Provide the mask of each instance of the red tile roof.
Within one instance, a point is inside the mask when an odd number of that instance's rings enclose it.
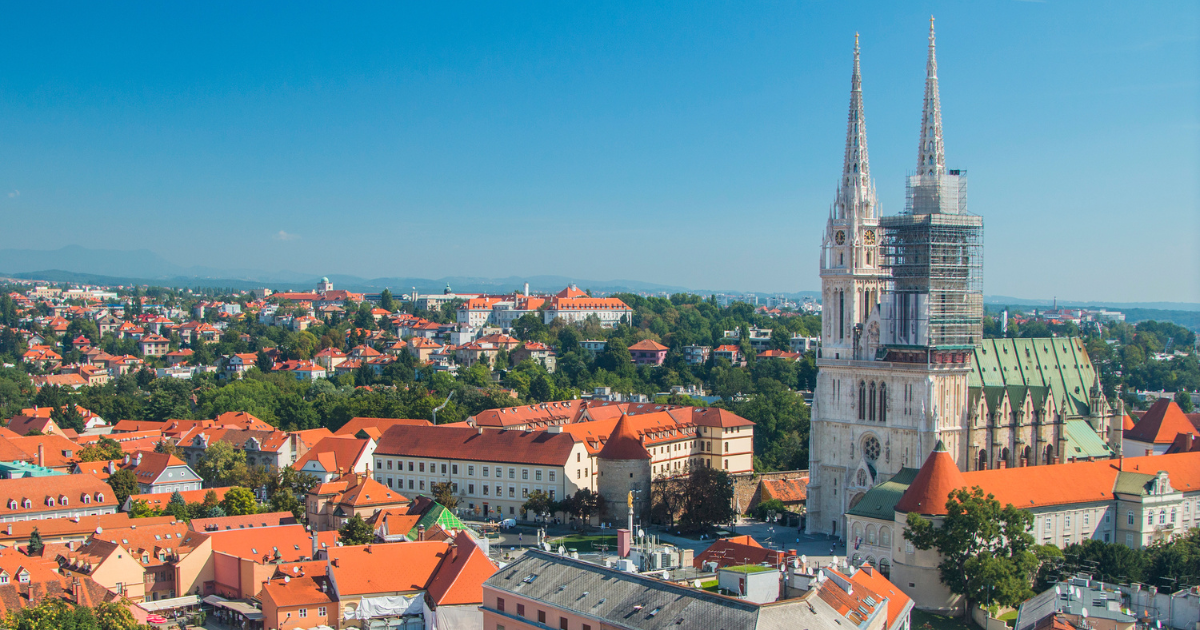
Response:
[[[166,507],[174,493],[148,493],[144,494],[131,495],[128,501],[145,501],[150,509],[160,510]],[[186,503],[202,503],[206,495],[209,491],[215,492],[218,501],[222,500],[230,487],[225,487],[221,488],[209,488],[179,492]]]
[[[968,485],[943,443],[939,440],[934,450],[928,457],[913,481],[897,503],[895,510],[901,512],[915,512],[919,514],[945,514],[945,504],[951,491]]]
[[[60,475],[40,477],[32,477],[4,480],[0,485],[0,517],[22,518],[29,514],[61,509],[65,498],[67,507],[78,506],[86,506],[90,509],[117,507],[113,491],[106,483],[93,476],[82,475]],[[29,500],[29,507],[25,507],[25,500]],[[50,500],[55,501],[53,506],[49,505]]]
[[[1155,403],[1143,416],[1133,429],[1126,433],[1125,438],[1141,442],[1157,444],[1168,444],[1173,442],[1177,434],[1195,432],[1195,428],[1183,413],[1178,404],[1165,398],[1160,398]]]
[[[466,532],[460,532],[455,536],[450,555],[436,571],[428,587],[428,592],[438,606],[482,604],[482,583],[491,577],[498,568]]]
[[[651,455],[644,446],[625,415],[622,415],[598,455],[601,459],[618,460],[646,460],[651,459]]]
[[[279,562],[293,562],[312,556],[312,538],[303,525],[295,524],[268,528],[253,528],[215,531],[205,534],[211,537],[213,551],[262,563],[274,561],[278,552]],[[318,532],[318,542],[328,546],[331,552],[337,540],[338,531]]]
[[[296,520],[292,512],[273,512],[249,515],[216,517],[210,518],[192,519],[189,524],[190,528],[194,531],[202,531],[237,530],[253,528],[273,527],[296,524]]]
[[[777,499],[785,503],[794,503],[806,501],[809,477],[804,477],[799,479],[761,480],[762,490],[762,500]]]
[[[430,421],[422,419],[369,418],[355,417],[334,432],[334,435],[347,436],[355,436],[361,431],[365,431],[369,436],[376,440],[391,427],[399,425],[416,426],[433,426]]]
[[[694,568],[702,570],[706,562],[715,562],[719,568],[752,564],[759,564],[766,563],[771,566],[780,566],[785,560],[784,552],[765,549],[748,535],[718,539],[707,549],[696,556],[693,561]]]
[[[404,543],[378,544],[332,548],[328,550],[330,569],[340,597],[384,593],[404,593],[426,590],[442,562],[450,553],[450,543],[442,541],[413,541]],[[378,567],[404,567],[404,571],[379,571]]]
[[[331,593],[323,589],[327,579],[323,576],[305,576],[276,579],[269,581],[263,588],[259,596],[263,600],[268,600],[274,603],[277,608],[301,606],[326,606],[335,603]],[[274,619],[267,623],[275,623]]]
[[[653,351],[655,352],[668,350],[668,347],[649,339],[645,339],[634,344],[628,347],[628,350],[635,351]]]
[[[379,455],[396,455],[464,460],[518,462],[539,465],[561,465],[566,462],[576,440],[570,435],[540,431],[513,431],[432,426],[425,427],[397,425],[387,430],[380,440],[375,452]]]

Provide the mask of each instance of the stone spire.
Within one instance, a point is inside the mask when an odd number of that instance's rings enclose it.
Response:
[[[941,175],[945,173],[945,161],[939,91],[938,85],[934,27],[934,19],[931,15],[930,24],[926,82],[917,174],[923,175]]]
[[[870,179],[866,132],[860,68],[860,50],[856,33],[846,142],[844,161],[843,178],[839,185],[837,205],[837,214],[838,218],[859,217],[874,217],[875,204],[875,192]]]

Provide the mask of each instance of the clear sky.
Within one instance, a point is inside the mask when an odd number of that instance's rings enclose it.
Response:
[[[818,289],[818,247],[841,165],[854,33],[860,33],[871,166],[886,214],[902,209],[904,175],[915,167],[929,14],[937,15],[940,77],[948,166],[970,171],[970,208],[986,218],[986,293],[1031,298],[1200,302],[1200,3],[1040,2],[598,3],[321,3],[7,4],[0,68],[0,247],[51,249],[70,244],[117,249],[149,248],[175,263],[366,276],[488,276],[555,274],[598,279],[628,278],[697,288],[787,291]]]

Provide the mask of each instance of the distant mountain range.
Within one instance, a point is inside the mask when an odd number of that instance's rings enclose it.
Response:
[[[55,250],[0,249],[0,275],[13,278],[104,285],[148,284],[178,287],[219,287],[244,290],[266,287],[278,290],[308,290],[314,287],[320,275],[288,270],[268,271],[252,269],[234,269],[176,265],[150,250],[104,250],[72,245]],[[754,293],[760,296],[783,295],[791,299],[820,298],[817,291],[785,292],[746,292],[735,289],[702,289],[623,279],[601,281],[550,275],[497,278],[455,276],[436,279],[405,277],[365,278],[347,275],[328,275],[336,287],[360,292],[377,292],[386,287],[398,294],[410,292],[413,288],[422,293],[441,292],[448,285],[456,292],[484,292],[503,293],[521,289],[527,281],[531,290],[538,292],[555,292],[570,284],[599,292],[672,293],[689,292],[704,295],[715,293]],[[1200,311],[1199,303],[1153,302],[1136,303],[1059,300],[1059,306],[1081,306],[1170,311]],[[1028,307],[1050,307],[1054,299],[1033,299],[1004,296],[985,296],[985,302],[992,308],[1001,305]]]

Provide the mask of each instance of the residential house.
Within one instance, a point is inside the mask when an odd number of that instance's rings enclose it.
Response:
[[[224,358],[223,365],[224,371],[224,375],[229,378],[238,378],[246,372],[257,365],[257,353],[235,353]]]
[[[376,443],[373,439],[358,439],[351,436],[330,436],[319,441],[294,463],[293,467],[297,470],[313,476],[323,483],[332,481],[347,473],[366,473],[370,471]]]
[[[512,351],[511,355],[516,363],[528,359],[543,366],[549,372],[554,372],[556,365],[556,354],[552,347],[544,343],[533,341],[527,341]]]
[[[683,354],[685,362],[690,365],[702,365],[707,362],[712,349],[708,346],[694,345],[683,346]]]
[[[319,351],[314,357],[315,362],[327,370],[332,370],[348,359],[347,355],[339,349],[335,347],[331,347]]]
[[[154,494],[192,491],[200,489],[202,481],[198,474],[183,461],[173,455],[152,451],[139,450],[131,454],[127,454],[121,467],[130,470],[134,473],[141,494]]]
[[[118,601],[118,597],[87,576],[64,575],[55,559],[44,551],[41,555],[29,555],[12,548],[0,550],[0,606],[6,614],[14,614],[22,609],[39,605],[49,600],[62,600],[68,603],[68,609],[75,606],[93,608],[102,603]]]
[[[0,547],[10,547],[23,546],[27,544],[35,527],[45,544],[63,544],[72,543],[77,546],[85,541],[99,529],[104,530],[127,527],[131,525],[146,525],[169,523],[175,520],[174,516],[147,517],[134,520],[127,513],[118,512],[109,514],[86,515],[37,520],[7,522],[0,529]]]
[[[242,528],[195,534],[212,538],[212,551],[213,583],[208,588],[218,596],[233,599],[248,599],[257,596],[280,564],[311,560],[320,552],[329,552],[336,547],[338,532],[309,532],[301,524],[262,528]]]
[[[717,347],[713,352],[714,357],[718,359],[725,359],[730,362],[732,366],[741,366],[745,364],[745,359],[739,346],[730,344],[725,344]]]
[[[1122,454],[1127,456],[1158,455],[1166,453],[1179,435],[1187,435],[1200,433],[1200,429],[1195,426],[1182,411],[1178,404],[1167,398],[1159,398],[1141,418],[1132,429],[1123,431]]]
[[[48,519],[114,513],[117,507],[111,488],[101,480],[87,475],[56,475],[0,480],[0,521],[7,522]]]
[[[84,544],[77,549],[63,549],[57,558],[61,567],[70,574],[87,575],[113,592],[136,602],[170,599],[185,594],[201,594],[204,583],[212,580],[212,570],[208,559],[211,554],[211,542],[206,534],[191,531],[185,522],[173,520],[169,523],[143,524],[98,531]]]
[[[170,343],[169,339],[157,334],[151,334],[142,337],[138,343],[139,349],[144,356],[164,356],[170,351],[169,348]]]
[[[209,446],[215,442],[228,442],[237,450],[246,452],[246,462],[248,466],[262,465],[269,470],[276,470],[292,464],[308,449],[299,435],[273,430],[248,430],[229,428],[197,428],[180,436],[178,444],[187,463],[197,466]]]
[[[411,502],[408,498],[373,479],[369,473],[348,473],[334,480],[318,484],[309,493],[306,499],[306,522],[316,531],[325,531],[338,529],[356,515],[367,518],[384,509],[403,506]]]
[[[191,349],[186,348],[184,349],[168,352],[164,357],[166,364],[171,367],[185,364],[190,361],[195,352]]]
[[[638,365],[661,365],[666,357],[668,347],[649,339],[645,339],[630,346],[628,349],[634,363]]]
[[[408,342],[408,350],[412,356],[420,362],[425,362],[430,360],[430,355],[442,348],[441,344],[422,337],[413,337]]]

